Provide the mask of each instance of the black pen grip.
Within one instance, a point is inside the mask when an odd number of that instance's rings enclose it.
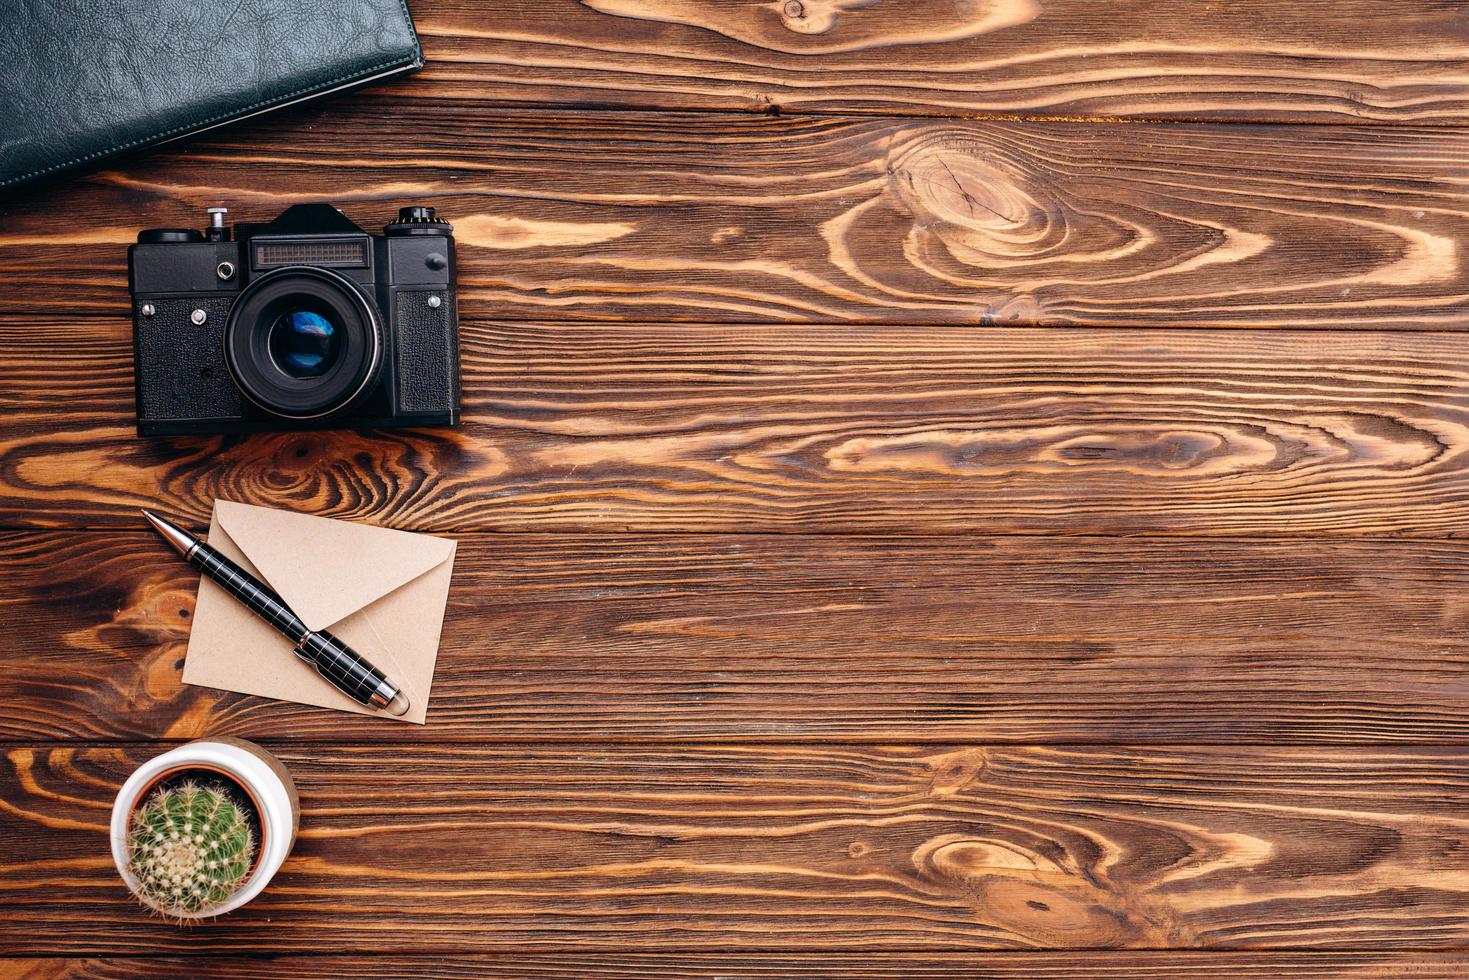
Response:
[[[307,628],[280,596],[214,548],[201,542],[190,557],[190,561],[205,575],[285,635],[293,642],[297,642],[308,633]]]
[[[386,675],[378,670],[329,632],[319,631],[308,634],[298,645],[296,654],[312,664],[319,673],[341,691],[361,704],[368,705],[374,693],[386,686],[382,693],[390,700],[395,689],[387,680]]]

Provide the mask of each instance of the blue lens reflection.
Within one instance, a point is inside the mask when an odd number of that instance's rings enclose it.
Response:
[[[282,314],[272,327],[269,340],[271,354],[278,367],[287,374],[298,379],[316,377],[326,372],[335,361],[339,346],[338,332],[327,318],[313,311],[300,310]]]

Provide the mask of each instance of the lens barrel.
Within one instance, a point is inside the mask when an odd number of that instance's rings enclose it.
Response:
[[[224,334],[225,361],[237,386],[252,403],[272,414],[295,419],[317,418],[344,410],[376,377],[382,361],[383,338],[376,313],[357,287],[339,274],[323,268],[294,266],[275,269],[255,280],[240,295],[231,310]]]

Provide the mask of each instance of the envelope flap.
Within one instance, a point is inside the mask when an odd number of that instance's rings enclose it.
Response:
[[[312,630],[325,629],[449,559],[456,549],[453,540],[225,501],[215,501],[215,514],[219,524],[266,580]]]

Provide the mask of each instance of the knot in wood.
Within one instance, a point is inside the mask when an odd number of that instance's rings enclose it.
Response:
[[[1046,182],[1035,179],[1028,161],[1017,160],[1002,147],[986,145],[968,136],[945,133],[925,135],[893,155],[889,168],[889,180],[896,197],[912,216],[918,238],[936,238],[954,256],[967,264],[992,268],[1061,257],[1068,243],[1067,210],[1044,190]]]

